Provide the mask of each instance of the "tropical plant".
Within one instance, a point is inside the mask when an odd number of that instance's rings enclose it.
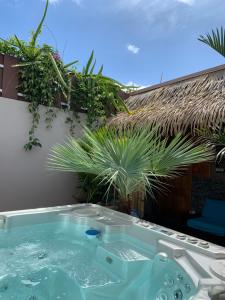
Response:
[[[104,127],[94,132],[85,127],[83,139],[78,140],[71,138],[63,145],[56,145],[52,150],[49,159],[49,167],[54,170],[92,174],[108,185],[109,189],[112,185],[116,190],[122,203],[129,203],[129,195],[139,190],[151,193],[154,188],[158,186],[159,182],[159,177],[169,177],[178,175],[182,167],[186,167],[187,165],[204,161],[209,160],[213,157],[212,151],[207,147],[199,145],[194,145],[189,141],[178,135],[169,143],[166,138],[163,141],[155,128],[143,129],[118,130],[110,128]]]
[[[225,148],[223,147],[225,144],[225,129],[223,128],[220,129],[214,130],[207,129],[203,129],[196,131],[203,143],[208,143],[208,145],[214,145],[219,146],[220,150],[218,151],[217,152],[216,158],[219,163],[221,160],[225,155]]]
[[[85,201],[88,203],[100,203],[103,205],[108,205],[115,206],[116,204],[116,195],[115,190],[114,188],[108,189],[108,187],[106,183],[102,182],[102,180],[98,177],[92,174],[80,173],[78,175],[80,184],[79,187],[80,188],[84,191],[85,195]]]
[[[211,34],[201,35],[198,40],[204,43],[216,51],[225,58],[225,30],[221,25],[221,29],[217,28],[214,30],[212,30]],[[225,130],[220,128],[215,129],[214,131],[205,129],[200,132],[200,136],[201,135],[208,140],[217,145],[225,145]],[[221,160],[220,159],[225,156],[225,147],[219,151],[217,155],[217,159]]]
[[[46,3],[42,18],[35,31],[32,31],[30,38],[28,42],[21,40],[15,35],[7,40],[1,39],[0,46],[0,52],[18,57],[20,61],[17,65],[13,66],[19,68],[20,84],[19,82],[18,91],[24,95],[24,99],[29,103],[28,108],[29,111],[32,115],[32,124],[29,133],[29,137],[27,142],[24,146],[25,150],[30,150],[35,146],[41,147],[41,141],[35,136],[35,132],[38,126],[40,118],[39,107],[41,104],[47,106],[46,117],[47,128],[51,127],[51,122],[56,115],[54,110],[52,107],[56,105],[59,94],[65,93],[65,88],[62,83],[55,75],[55,70],[53,67],[52,56],[54,59],[54,63],[59,65],[57,66],[63,70],[63,64],[57,52],[53,50],[53,48],[45,44],[41,46],[38,43],[38,37],[40,36],[47,13],[49,4],[49,0],[47,0]]]
[[[87,113],[87,126],[96,128],[100,124],[104,124],[107,118],[112,112],[125,111],[129,113],[128,109],[120,95],[121,91],[132,89],[109,77],[103,76],[103,64],[97,72],[95,72],[96,62],[94,55],[94,51],[93,50],[86,64],[83,68],[81,72],[67,72],[69,85],[63,82],[63,75],[59,67],[56,63],[54,65],[56,73],[58,76],[60,81],[68,92],[69,105],[72,111],[82,110]]]
[[[72,135],[74,131],[74,117],[79,119],[78,111],[83,110],[87,113],[87,126],[96,128],[101,124],[105,123],[107,116],[114,112],[122,110],[129,112],[120,95],[121,90],[129,88],[122,85],[116,81],[103,75],[103,66],[95,73],[96,62],[93,51],[82,71],[78,71],[75,67],[78,61],[76,60],[68,64],[64,64],[57,51],[47,44],[40,45],[37,40],[42,32],[44,22],[47,15],[50,0],[46,0],[46,3],[42,18],[35,31],[32,32],[28,42],[21,40],[15,35],[7,40],[0,39],[0,53],[12,55],[19,58],[20,62],[13,67],[19,67],[20,82],[18,90],[24,96],[24,100],[29,103],[28,107],[29,111],[32,115],[32,124],[29,133],[29,137],[27,142],[24,147],[26,150],[30,150],[35,146],[41,146],[41,143],[35,132],[39,124],[40,117],[39,110],[39,106],[43,105],[47,107],[45,121],[46,119],[47,129],[51,127],[52,120],[56,117],[56,111],[54,107],[59,105],[61,99],[67,103],[68,110],[72,111],[74,115],[68,114],[67,123],[70,124],[70,130]]]
[[[219,145],[223,147],[219,152],[217,154],[217,160],[219,161],[223,160],[222,159],[225,155],[225,147],[222,146],[224,146],[225,144],[225,130],[223,130],[225,129],[221,130],[217,133],[213,133],[211,138],[214,144]]]
[[[216,51],[224,57],[225,57],[225,31],[223,27],[219,28],[221,29],[216,28],[215,30],[212,30],[211,34],[201,35],[198,40],[204,43]]]

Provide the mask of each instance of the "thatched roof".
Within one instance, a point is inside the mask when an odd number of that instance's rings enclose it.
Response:
[[[154,124],[158,125],[163,133],[172,135],[178,132],[186,133],[187,131],[195,134],[197,129],[208,128],[215,129],[225,123],[225,65],[217,67],[183,77],[132,93],[126,101],[126,103],[131,111],[131,115],[122,112],[109,121],[109,124],[116,126],[125,126],[136,125],[144,127],[150,124]]]

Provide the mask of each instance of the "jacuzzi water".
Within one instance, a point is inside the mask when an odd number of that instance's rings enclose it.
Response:
[[[165,253],[158,253],[156,245],[141,240],[129,234],[119,226],[119,230],[104,231],[101,225],[102,235],[90,240],[85,234],[86,230],[92,228],[93,222],[88,222],[89,218],[77,217],[72,219],[64,216],[61,218],[54,215],[38,222],[38,215],[35,219],[35,224],[20,221],[21,216],[15,223],[0,231],[0,300],[51,300],[55,299],[74,300],[156,300],[187,300],[197,293],[196,285],[183,267]]]

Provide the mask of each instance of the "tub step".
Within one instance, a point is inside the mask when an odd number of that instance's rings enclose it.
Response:
[[[151,253],[149,254],[130,243],[119,240],[112,242],[100,244],[97,248],[96,255],[96,263],[109,274],[111,274],[112,281],[105,284],[104,283],[100,286],[94,286],[93,284],[82,288],[83,298],[86,300],[90,299],[95,300],[109,300],[122,299],[137,300],[136,293],[131,292],[131,286],[138,290],[142,284],[143,278],[148,277],[151,271],[152,264]]]
[[[114,242],[106,243],[98,247],[96,257],[97,262],[103,266],[108,270],[117,276],[123,279],[130,280],[135,276],[136,276],[137,272],[141,272],[146,265],[151,265],[152,261],[149,255],[143,251],[132,245],[126,242],[120,241],[116,241]]]
[[[105,251],[110,253],[117,257],[118,257],[119,260],[129,262],[138,261],[142,261],[151,260],[150,255],[149,255],[142,250],[127,242],[121,241],[116,241],[114,242],[106,243],[98,248],[101,248],[105,250]]]

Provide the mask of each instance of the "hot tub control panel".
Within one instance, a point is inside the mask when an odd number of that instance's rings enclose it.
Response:
[[[194,246],[198,248],[199,249],[207,251],[207,253],[211,254],[212,255],[216,257],[214,258],[225,258],[225,248],[219,246],[200,239],[181,233],[174,231],[159,225],[154,224],[150,222],[135,218],[134,222],[135,224],[142,227],[158,233],[159,235],[163,235],[169,237],[172,241],[176,242],[177,241],[181,242],[184,244]]]

